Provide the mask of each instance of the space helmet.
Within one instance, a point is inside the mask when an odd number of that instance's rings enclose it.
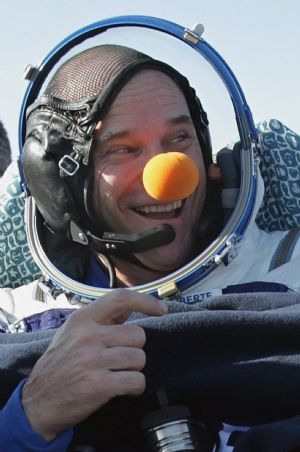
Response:
[[[108,256],[115,254],[138,264],[135,254],[170,242],[174,238],[172,228],[165,224],[139,234],[127,234],[109,231],[104,224],[95,221],[90,201],[92,181],[91,157],[95,126],[102,120],[120,91],[134,75],[145,69],[153,69],[167,74],[177,85],[185,97],[203,155],[204,164],[207,170],[212,162],[212,152],[208,118],[195,91],[191,86],[187,78],[167,63],[153,58],[144,53],[122,45],[104,44],[90,47],[72,56],[60,65],[40,96],[40,89],[50,71],[69,50],[88,38],[102,33],[110,27],[137,26],[158,30],[171,35],[187,44],[207,59],[222,79],[232,99],[240,137],[238,163],[238,195],[226,223],[221,225],[222,218],[214,216],[220,211],[219,197],[214,190],[209,190],[206,199],[207,213],[204,217],[208,241],[202,244],[196,257],[177,270],[158,280],[132,288],[142,292],[165,297],[176,296],[218,266],[223,259],[228,259],[233,244],[243,233],[251,216],[256,185],[253,169],[254,154],[258,146],[258,139],[250,111],[239,85],[226,63],[201,37],[198,27],[190,30],[160,19],[131,16],[105,20],[79,30],[56,47],[38,68],[30,67],[26,75],[30,83],[24,98],[20,119],[20,164],[26,199],[26,224],[29,247],[36,262],[43,272],[45,282],[52,293],[63,290],[71,298],[91,301],[110,290],[115,284],[114,269]],[[91,251],[102,256],[110,276],[110,288],[90,286],[82,281],[82,276],[90,257]],[[229,176],[229,187],[234,177]],[[211,214],[213,222],[207,221]]]

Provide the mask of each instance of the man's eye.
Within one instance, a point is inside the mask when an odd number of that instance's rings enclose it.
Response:
[[[178,134],[173,138],[171,139],[171,143],[175,143],[180,142],[186,139],[187,137],[188,139],[188,134],[185,132]]]
[[[135,152],[137,150],[133,149],[135,148],[129,147],[123,146],[125,147],[120,147],[111,149],[109,153],[111,154],[122,155],[130,154]]]

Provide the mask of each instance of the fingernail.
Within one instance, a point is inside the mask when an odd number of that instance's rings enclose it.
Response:
[[[168,307],[165,301],[161,300],[158,300],[159,305],[163,314],[166,314],[168,311]]]

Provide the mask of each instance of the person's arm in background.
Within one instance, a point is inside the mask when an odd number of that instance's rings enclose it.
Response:
[[[0,177],[2,177],[6,169],[9,165],[11,162],[11,148],[7,133],[1,120],[0,122]]]
[[[72,439],[74,429],[70,428],[57,435],[53,441],[49,442],[39,434],[33,430],[26,416],[21,403],[22,390],[26,380],[23,380],[17,387],[2,410],[0,412],[0,443],[5,445],[6,450],[11,450],[15,452],[33,451],[38,452],[62,452],[66,450]]]
[[[0,357],[1,361],[0,380],[0,401],[1,405],[0,416],[0,438],[1,444],[5,444],[6,449],[16,452],[29,450],[34,451],[62,452],[67,449],[72,437],[72,429],[67,430],[50,443],[32,429],[25,414],[21,403],[22,389],[25,383],[26,379],[35,363],[41,354],[44,353],[55,333],[55,329],[36,333],[20,333],[16,334],[4,333],[0,334]]]

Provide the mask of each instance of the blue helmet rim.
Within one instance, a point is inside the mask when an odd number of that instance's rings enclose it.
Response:
[[[162,32],[180,40],[191,47],[203,57],[211,65],[223,82],[229,94],[235,111],[241,146],[244,156],[244,171],[242,168],[242,182],[243,192],[237,203],[237,207],[233,213],[233,219],[228,228],[222,231],[220,236],[212,246],[208,254],[201,255],[189,264],[160,280],[134,288],[137,290],[155,295],[160,295],[160,288],[175,281],[179,291],[186,289],[212,271],[218,264],[218,256],[222,256],[228,247],[230,240],[243,235],[249,223],[253,211],[256,192],[256,174],[253,149],[259,145],[259,135],[254,124],[251,111],[247,103],[243,92],[234,74],[223,58],[200,36],[195,35],[193,31],[182,26],[166,20],[147,16],[120,16],[99,21],[78,30],[70,35],[58,44],[46,57],[37,69],[34,76],[26,90],[21,108],[19,122],[19,145],[21,153],[25,141],[26,131],[26,110],[36,100],[49,73],[62,57],[73,48],[87,39],[98,35],[110,29],[121,27],[142,27]],[[108,291],[89,287],[86,291],[82,283],[75,284],[67,278],[57,276],[58,273],[47,259],[39,245],[33,243],[35,258],[45,274],[55,283],[71,293],[93,299]],[[31,226],[31,232],[27,228],[30,238],[29,242],[38,242],[31,208],[27,218],[28,222]],[[188,39],[191,34],[195,39]]]

